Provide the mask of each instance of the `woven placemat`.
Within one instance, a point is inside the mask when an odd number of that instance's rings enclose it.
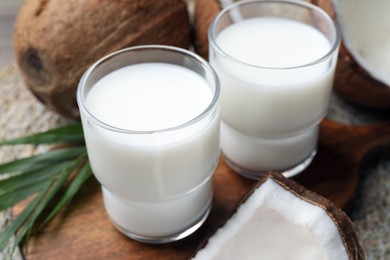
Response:
[[[390,158],[384,158],[378,163],[365,169],[363,175],[367,176],[361,184],[356,205],[351,216],[368,259],[390,259]],[[0,70],[0,140],[2,140],[42,131],[69,123],[69,121],[46,109],[27,89],[15,65],[10,65]],[[380,113],[354,106],[333,94],[331,101],[328,117],[345,124],[361,125],[390,119],[389,113]],[[47,150],[48,147],[38,147],[26,145],[27,146],[5,147],[0,148],[0,163],[19,157],[27,156]],[[4,259],[23,259],[18,250],[11,258],[9,254],[11,248],[7,247],[0,255]],[[12,217],[10,210],[0,213],[0,230]]]
[[[42,104],[38,102],[35,98],[27,89],[24,85],[23,81],[15,65],[10,65],[0,70],[0,140],[4,140],[29,134],[47,130],[67,123],[67,120],[52,112],[47,110]],[[49,148],[44,146],[37,147],[33,145],[21,145],[17,146],[0,147],[0,163],[42,152]],[[22,256],[17,249],[11,257],[10,253],[13,248],[9,245],[0,255],[2,259],[22,259]],[[4,227],[12,218],[12,214],[11,209],[0,213],[0,233]]]

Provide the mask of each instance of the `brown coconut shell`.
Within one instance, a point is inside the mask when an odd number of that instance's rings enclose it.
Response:
[[[336,226],[341,237],[345,248],[350,260],[365,260],[365,255],[361,246],[357,235],[354,229],[354,225],[345,213],[345,212],[337,207],[328,199],[308,189],[291,179],[286,178],[279,173],[271,171],[265,177],[258,181],[248,194],[239,201],[231,215],[225,220],[219,228],[223,227],[226,223],[237,211],[241,204],[243,204],[263,183],[269,179],[271,179],[286,190],[290,192],[298,198],[311,204],[322,208],[328,215]],[[215,230],[200,246],[196,251],[191,258],[195,256],[197,252],[204,248],[207,244],[208,240],[217,230]]]
[[[190,33],[191,29],[187,7],[184,1],[178,0],[128,0],[104,1],[90,0],[86,1],[74,0],[59,0],[55,1],[39,0],[27,0],[22,6],[17,17],[14,33],[14,48],[16,60],[26,85],[35,95],[39,100],[53,110],[66,117],[79,118],[79,112],[76,102],[76,91],[78,83],[82,75],[91,64],[107,54],[122,48],[145,44],[162,44],[188,48],[190,43]]]
[[[197,53],[205,59],[208,60],[209,47],[208,42],[208,29],[211,23],[214,18],[222,8],[222,6],[218,0],[195,0],[194,24],[194,36],[195,34],[194,46]]]
[[[361,67],[355,60],[342,42],[338,58],[338,64],[336,70],[334,84],[334,90],[345,99],[353,103],[370,108],[379,109],[390,109],[390,87],[374,79],[365,71]],[[196,0],[195,13],[195,48],[199,55],[207,59],[208,57],[208,29],[213,19],[222,8],[222,3],[218,0]],[[332,18],[337,19],[333,7],[331,0],[311,0],[311,2],[326,11]]]

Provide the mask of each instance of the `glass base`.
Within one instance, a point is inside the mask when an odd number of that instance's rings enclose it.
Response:
[[[114,221],[111,218],[111,221],[116,228],[122,233],[128,237],[132,239],[136,240],[140,242],[152,244],[162,244],[174,242],[182,239],[190,235],[200,228],[207,218],[211,210],[211,205],[212,207],[211,199],[210,202],[207,206],[204,212],[196,222],[188,228],[183,231],[171,235],[160,237],[148,237],[136,234],[133,233],[123,228]]]
[[[225,161],[229,168],[236,172],[237,173],[247,178],[255,180],[259,180],[260,179],[266,175],[268,171],[255,171],[248,169],[236,164],[223,154],[224,161]],[[318,150],[314,149],[309,155],[309,156],[300,163],[296,165],[291,168],[277,171],[282,173],[281,174],[287,178],[289,178],[297,175],[307,168],[313,160]]]

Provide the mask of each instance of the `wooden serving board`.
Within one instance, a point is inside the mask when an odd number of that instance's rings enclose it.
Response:
[[[39,259],[170,259],[185,259],[193,253],[202,241],[224,221],[232,212],[239,201],[255,183],[232,172],[221,159],[214,176],[214,197],[212,210],[209,217],[203,226],[194,234],[179,242],[163,245],[148,245],[130,239],[123,235],[112,226],[104,208],[100,188],[97,182],[93,179],[86,184],[83,189],[67,208],[39,233],[32,236],[29,244],[26,258],[30,260]],[[359,181],[359,169],[365,163],[375,159],[377,155],[390,154],[390,121],[362,127],[346,126],[325,119],[321,124],[320,138],[317,155],[310,166],[301,174],[293,179],[308,188],[330,199],[339,207],[347,207],[353,197]],[[20,211],[19,207],[14,210]]]

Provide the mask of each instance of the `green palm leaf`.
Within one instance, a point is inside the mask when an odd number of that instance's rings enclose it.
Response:
[[[27,158],[19,159],[0,165],[0,174],[11,173],[35,170],[42,169],[49,166],[52,166],[67,160],[72,160],[78,157],[78,155],[86,151],[85,147],[68,147],[63,149],[52,150],[45,153],[33,156]]]
[[[58,212],[61,208],[71,201],[71,200],[75,195],[85,181],[89,179],[92,175],[92,172],[90,166],[88,162],[86,162],[79,172],[75,177],[69,186],[63,194],[61,198],[57,203],[57,204],[51,212],[46,218],[43,222],[42,225],[43,225],[50,221]]]
[[[39,191],[49,178],[60,173],[71,165],[73,161],[67,161],[60,164],[53,165],[46,168],[22,173],[22,174],[10,177],[0,182],[0,210],[4,210],[12,206],[36,192]]]
[[[44,219],[43,225],[52,219],[63,207],[69,203],[85,182],[92,174],[87,156],[81,124],[79,123],[36,134],[1,142],[0,146],[7,145],[30,144],[38,145],[43,144],[68,144],[66,145],[44,153],[0,164],[0,175],[2,175],[0,182],[0,211],[13,206],[24,199],[31,196],[35,196],[15,219],[5,227],[4,231],[0,233],[0,250],[3,250],[12,236],[16,235],[14,249],[23,238],[27,240],[32,229],[36,224],[36,220],[45,212],[51,212]]]
[[[66,161],[61,163],[46,167],[47,168],[31,171],[27,171],[15,176],[10,177],[0,182],[0,196],[4,195],[11,192],[19,190],[33,184],[41,182],[56,174],[57,174],[63,170],[71,164],[71,161]]]
[[[76,123],[74,124],[58,128],[44,132],[27,136],[22,137],[0,142],[0,146],[6,145],[25,144],[36,144],[34,145],[43,144],[53,144],[57,143],[64,144],[72,144],[83,143],[84,139],[82,127],[81,123]]]
[[[3,250],[12,236],[23,226],[23,224],[31,213],[39,203],[44,196],[44,192],[42,192],[42,193],[26,206],[19,216],[17,216],[15,220],[8,225],[1,234],[0,237],[0,250]],[[47,190],[50,186],[52,181],[48,181],[43,189],[43,190]],[[16,247],[17,243],[15,243]]]

